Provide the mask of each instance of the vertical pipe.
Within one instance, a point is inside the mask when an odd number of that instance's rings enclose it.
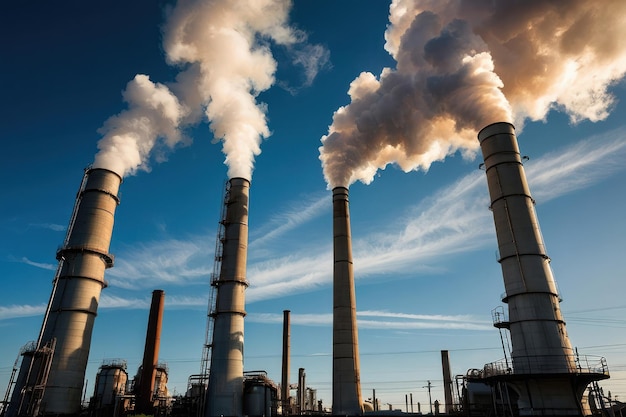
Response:
[[[154,290],[152,294],[152,298],[146,335],[139,389],[137,393],[135,412],[137,414],[154,414],[153,397],[160,344],[161,330],[163,317],[164,301],[164,290]]]
[[[225,416],[242,416],[243,400],[243,360],[245,301],[245,290],[248,285],[246,278],[247,246],[248,242],[248,219],[249,181],[243,178],[232,178],[229,182],[229,191],[224,226],[224,237],[222,261],[219,279],[216,283],[217,287],[213,341],[207,397],[206,417]]]
[[[503,301],[508,303],[513,369],[515,373],[562,373],[575,372],[575,356],[565,329],[565,324],[561,314],[556,284],[552,274],[530,192],[527,182],[513,126],[508,123],[496,123],[483,128],[478,135],[483,155],[500,256],[499,261],[503,273],[506,295]]]
[[[282,406],[282,415],[288,415],[289,399],[289,383],[290,361],[290,310],[283,310],[283,339],[282,362],[281,396]]]
[[[445,413],[449,414],[453,411],[452,390],[452,382],[450,365],[449,354],[447,350],[441,350],[442,369],[443,377],[445,408]]]
[[[305,410],[305,394],[306,390],[305,373],[305,368],[299,368],[298,379],[298,388],[297,392],[298,398],[298,402],[299,414],[303,414]]]
[[[360,415],[362,411],[362,400],[360,384],[360,372],[358,348],[358,336],[356,316],[356,303],[353,268],[350,225],[349,210],[348,189],[344,187],[335,187],[333,191],[333,240],[334,262],[333,285],[333,395],[332,412],[336,415]]]

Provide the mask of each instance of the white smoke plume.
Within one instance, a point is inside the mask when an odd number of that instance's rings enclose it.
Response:
[[[258,94],[274,85],[277,65],[269,48],[269,41],[282,45],[289,45],[303,41],[302,35],[287,25],[291,2],[281,0],[256,0],[252,1],[232,0],[206,1],[181,0],[171,12],[165,30],[164,47],[170,63],[191,65],[178,77],[177,92],[196,108],[204,109],[215,138],[222,140],[229,177],[251,178],[255,155],[260,154],[260,141],[270,135],[265,114],[265,106],[256,102]]]
[[[370,73],[362,73],[350,84],[351,103],[335,112],[328,134],[322,137],[320,152],[325,177],[330,187],[347,186],[358,180],[366,184],[372,182],[375,172],[393,162],[405,171],[429,168],[431,164],[459,150],[466,156],[473,155],[478,146],[476,135],[481,128],[493,122],[507,121],[515,124],[519,131],[526,119],[543,120],[551,109],[566,111],[573,123],[586,119],[597,122],[608,115],[615,100],[607,88],[624,76],[626,69],[626,2],[619,0],[596,2],[588,0],[557,1],[533,0],[393,0],[390,9],[390,23],[385,34],[387,50],[398,63],[395,69],[385,68],[378,78]]]
[[[139,75],[129,83],[123,97],[130,108],[108,120],[101,131],[105,135],[99,143],[100,152],[96,157],[95,166],[111,169],[123,175],[133,173],[139,169],[149,170],[148,162],[152,149],[162,141],[171,148],[187,138],[180,131],[188,125],[198,123],[204,114],[208,120],[215,139],[222,140],[229,177],[241,177],[251,179],[255,156],[259,155],[261,141],[270,135],[266,117],[266,106],[256,101],[257,95],[274,85],[277,66],[270,49],[271,43],[285,47],[295,56],[294,64],[303,67],[308,84],[327,58],[327,54],[319,51],[319,46],[306,44],[306,35],[288,25],[288,17],[291,6],[291,0],[179,0],[169,12],[163,30],[165,54],[169,64],[180,66],[181,70],[174,82],[167,86],[150,82],[147,76]],[[318,59],[304,61],[297,58],[307,51],[313,51]]]
[[[183,139],[179,129],[179,123],[188,111],[170,91],[165,85],[152,82],[147,75],[138,74],[128,84],[123,94],[124,101],[128,102],[128,109],[108,119],[99,131],[104,136],[98,143],[98,151],[93,166],[97,168],[104,168],[112,170],[122,176],[135,173],[139,169],[148,170],[147,160],[158,138],[163,138],[169,147],[173,147]]]

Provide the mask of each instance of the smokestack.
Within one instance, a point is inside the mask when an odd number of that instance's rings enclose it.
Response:
[[[442,367],[444,391],[445,407],[445,413],[448,414],[453,411],[452,388],[453,387],[452,382],[451,371],[450,367],[449,352],[446,350],[441,350]]]
[[[298,377],[297,401],[299,414],[303,414],[306,410],[306,374],[304,368],[299,368]]]
[[[289,405],[289,383],[290,361],[290,310],[284,310],[283,329],[283,340],[282,363],[281,397],[282,403],[282,414],[287,416]]]
[[[246,278],[246,270],[248,235],[248,219],[249,181],[243,178],[231,178],[229,184],[226,212],[223,220],[224,229],[223,253],[219,280],[216,281],[217,288],[214,323],[212,352],[207,397],[206,417],[223,416],[242,416],[243,382],[243,355],[245,304],[245,290],[248,285]]]
[[[117,195],[122,179],[117,173],[104,169],[87,169],[81,183],[63,247],[56,253],[59,264],[53,285],[52,292],[34,355],[24,356],[20,373],[26,375],[22,386],[15,386],[9,416],[29,412],[36,416],[41,405],[46,414],[64,415],[78,414],[80,410],[84,379],[89,353],[92,333],[101,291],[106,286],[104,270],[113,266],[113,256],[108,252],[113,228],[115,210],[119,202]]]
[[[509,322],[497,324],[510,330],[512,369],[504,370],[520,395],[518,405],[521,415],[533,415],[539,410],[549,410],[551,415],[556,409],[560,415],[580,415],[582,395],[588,383],[609,376],[593,370],[577,368],[576,357],[569,340],[559,306],[560,302],[556,284],[552,274],[530,192],[527,182],[513,126],[508,123],[494,123],[482,129],[478,135],[483,155],[499,251],[499,257],[506,291],[503,301],[508,304]],[[534,380],[533,384],[527,384],[529,378]],[[526,377],[523,382],[519,382],[522,375]]]
[[[332,411],[334,415],[360,415],[362,411],[362,401],[360,383],[360,372],[358,348],[358,339],[356,315],[356,303],[353,268],[349,211],[348,189],[344,187],[335,187],[333,191],[333,239],[334,259],[333,292],[333,389]]]
[[[164,304],[164,290],[154,290],[152,294],[152,299],[146,335],[146,339],[140,379],[140,385],[137,394],[136,400],[135,413],[140,414],[154,414],[154,407],[153,398],[154,388],[159,351]]]
[[[550,372],[564,373],[575,369],[574,353],[566,334],[565,325],[559,307],[559,297],[549,264],[534,208],[534,203],[527,183],[513,127],[510,123],[498,123],[487,126],[479,132],[478,136],[483,154],[497,238],[501,265],[506,293],[504,300],[509,305],[509,318],[512,343],[512,359],[514,368],[525,373]],[[527,361],[531,356],[534,361]]]

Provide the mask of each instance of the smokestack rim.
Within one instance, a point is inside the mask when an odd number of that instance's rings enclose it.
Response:
[[[228,182],[232,185],[238,182],[241,182],[248,185],[249,186],[251,182],[249,179],[242,177],[233,177],[229,179]]]
[[[348,187],[342,186],[337,186],[332,189],[333,197],[333,199],[337,198],[341,199],[345,199],[347,200],[349,195],[349,191]]]
[[[494,135],[499,134],[510,134],[515,135],[515,129],[514,125],[508,122],[497,122],[488,125],[484,127],[479,131],[477,136],[479,141],[481,143],[488,138]]]
[[[104,171],[106,171],[113,174],[119,178],[120,182],[120,184],[123,183],[123,177],[118,173],[110,169],[106,168],[89,166],[85,168],[85,173],[88,174],[93,173],[91,172],[99,170]]]

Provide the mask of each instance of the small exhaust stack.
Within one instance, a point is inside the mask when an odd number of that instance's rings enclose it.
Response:
[[[247,246],[248,242],[248,219],[249,181],[243,178],[232,178],[229,183],[224,222],[224,236],[222,260],[219,279],[214,283],[217,287],[213,333],[213,341],[207,397],[206,417],[225,416],[243,416],[243,359],[245,300],[245,290],[248,285],[246,278]]]
[[[152,294],[152,298],[147,329],[143,360],[142,365],[139,388],[136,394],[136,399],[135,414],[154,414],[154,406],[153,395],[154,391],[160,344],[164,305],[164,290],[154,290]]]
[[[333,388],[332,411],[334,415],[362,415],[362,400],[360,382],[360,371],[358,347],[358,336],[356,314],[356,303],[353,268],[349,210],[348,189],[344,187],[335,187],[333,191],[333,238],[334,262],[333,287]]]
[[[84,379],[89,353],[92,333],[101,291],[106,286],[104,270],[113,266],[113,256],[108,252],[114,223],[114,214],[119,201],[117,195],[122,179],[117,173],[104,169],[87,169],[79,190],[63,247],[56,253],[59,263],[53,284],[53,289],[36,346],[36,354],[24,358],[20,372],[23,383],[15,388],[8,416],[26,413],[37,415],[40,411],[53,415],[77,415],[80,411]]]
[[[499,369],[498,365],[484,367],[486,372],[513,385],[520,394],[518,405],[521,415],[582,415],[581,398],[589,381],[608,378],[608,372],[599,372],[595,369],[581,367],[569,340],[559,306],[560,302],[556,284],[552,274],[530,192],[527,182],[513,126],[508,123],[496,123],[483,128],[478,135],[483,155],[499,251],[499,257],[506,291],[503,301],[508,304],[509,318],[507,322],[496,323],[497,327],[509,329],[512,348],[511,357],[512,369]]]
[[[449,354],[448,350],[441,350],[442,367],[443,379],[443,384],[445,404],[445,413],[449,414],[453,412],[453,401],[452,397],[453,389],[453,384],[452,380],[450,363]]]
[[[283,327],[283,339],[282,362],[281,396],[282,408],[282,415],[289,415],[289,392],[290,356],[290,310],[284,310]]]

